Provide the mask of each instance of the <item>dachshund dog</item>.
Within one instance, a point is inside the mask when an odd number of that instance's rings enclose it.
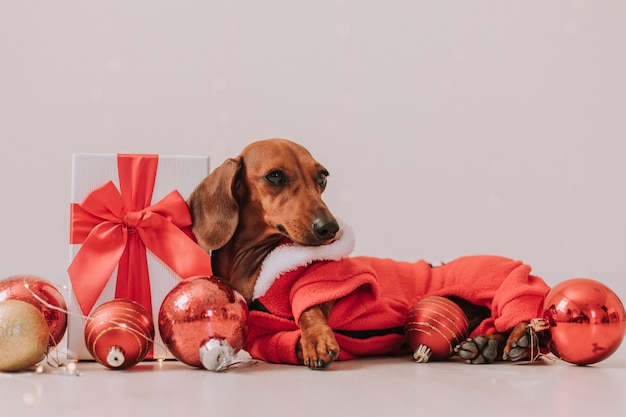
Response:
[[[200,246],[211,254],[213,274],[229,281],[232,286],[243,295],[251,307],[256,306],[255,288],[267,255],[286,241],[293,246],[324,249],[340,242],[344,230],[322,199],[329,173],[325,167],[316,161],[304,147],[286,139],[271,139],[251,143],[236,157],[227,160],[198,185],[188,199],[193,221],[192,229]],[[303,307],[297,318],[287,317],[285,323],[298,326],[298,335],[293,354],[299,363],[314,369],[322,369],[339,357],[341,350],[338,333],[328,323],[344,296]],[[474,335],[456,347],[456,354],[471,363],[490,363],[498,359],[518,360],[527,357],[533,340],[528,328],[528,316],[505,331]],[[480,305],[454,294],[445,294],[461,307],[467,316],[472,330],[492,315],[490,300]],[[549,288],[539,281],[539,293],[545,294]],[[393,282],[390,287],[402,292],[402,282],[393,287]],[[410,306],[408,302],[399,315],[405,314]],[[266,342],[264,348],[271,349],[272,343]]]

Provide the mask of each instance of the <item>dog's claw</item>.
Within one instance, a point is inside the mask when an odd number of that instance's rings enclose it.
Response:
[[[330,363],[329,361],[328,363],[321,359],[318,359],[313,361],[313,366],[310,366],[310,361],[307,361],[306,365],[311,369],[314,370],[321,370],[327,368]]]
[[[338,356],[339,352],[334,350],[327,350],[331,360],[326,361],[322,359],[308,359],[304,360],[304,365],[313,370],[321,370],[327,368]]]
[[[330,361],[327,362],[321,359],[318,359],[314,361],[314,366],[309,366],[312,369],[319,370],[327,368],[338,356],[338,351],[332,350],[328,350],[328,354],[330,355]],[[308,362],[307,365],[308,366]]]

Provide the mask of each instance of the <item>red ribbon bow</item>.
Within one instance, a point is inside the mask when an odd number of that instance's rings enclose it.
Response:
[[[178,191],[173,191],[154,205],[150,205],[157,169],[158,155],[118,155],[118,169],[121,193],[111,181],[93,190],[80,204],[72,203],[71,208],[70,243],[83,243],[68,269],[74,293],[83,313],[88,316],[116,267],[118,268],[115,297],[131,299],[140,303],[152,314],[152,307],[146,248],[173,270],[182,279],[212,275],[210,256],[193,240],[190,228],[192,222],[188,206]]]

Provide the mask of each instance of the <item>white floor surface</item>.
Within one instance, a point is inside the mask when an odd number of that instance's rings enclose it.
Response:
[[[626,416],[626,349],[623,345],[617,352],[603,362],[584,367],[542,359],[533,363],[498,363],[494,365],[470,365],[458,360],[447,362],[416,364],[408,357],[362,359],[335,363],[325,371],[313,371],[297,366],[258,363],[254,365],[235,367],[221,373],[192,368],[177,361],[143,362],[127,370],[113,371],[93,362],[78,362],[79,376],[70,376],[47,370],[39,374],[32,372],[0,373],[0,417],[61,416],[99,417],[150,416],[191,417],[266,416],[283,417],[377,416],[386,417],[416,416],[545,417],[575,416],[606,417]]]

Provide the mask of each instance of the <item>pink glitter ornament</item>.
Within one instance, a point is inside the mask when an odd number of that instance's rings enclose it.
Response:
[[[248,310],[246,300],[225,281],[216,277],[204,277],[180,282],[165,298],[161,306],[158,320],[161,337],[173,356],[182,362],[195,367],[202,367],[215,371],[222,371],[232,364],[236,355],[242,348],[247,332],[247,322]]]

